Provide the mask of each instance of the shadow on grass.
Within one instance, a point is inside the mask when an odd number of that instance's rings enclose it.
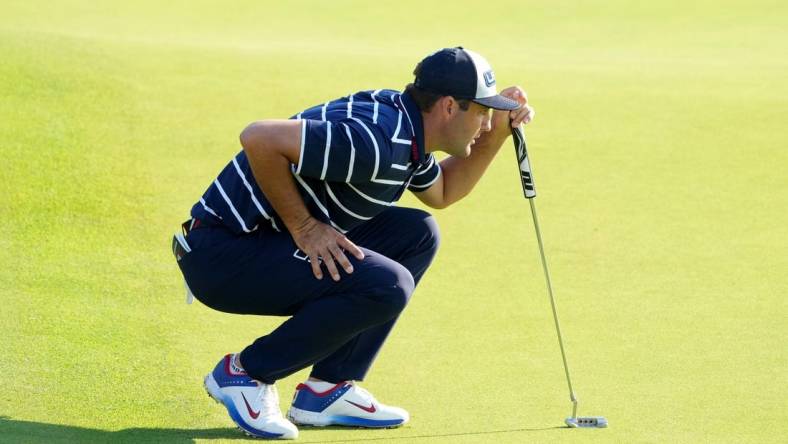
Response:
[[[197,439],[205,440],[218,439],[232,440],[251,439],[233,427],[202,429],[132,428],[115,431],[109,431],[75,426],[45,423],[11,419],[6,416],[0,416],[0,442],[40,442],[55,443],[59,442],[122,443],[159,442],[191,444]],[[304,427],[299,443],[315,443],[412,440],[418,439],[483,435],[561,429],[567,427],[528,428],[493,430],[487,431],[416,435],[405,435],[382,437],[361,437],[357,439],[318,440],[320,441],[309,440],[309,430],[338,430],[347,431],[348,427],[322,427],[318,428]]]
[[[303,444],[318,443],[336,443],[374,441],[386,441],[427,439],[436,438],[442,438],[489,435],[510,433],[543,431],[557,429],[570,429],[566,426],[553,426],[555,427],[533,428],[520,428],[504,429],[484,431],[474,431],[450,433],[425,434],[421,435],[406,435],[383,437],[368,437],[353,439],[322,440],[316,441],[309,440],[308,435],[302,433],[299,437],[298,442]],[[342,430],[347,431],[348,427],[333,427],[332,426],[315,428],[309,427],[298,427],[301,432],[312,430]]]
[[[111,431],[74,426],[17,420],[4,416],[0,416],[0,442],[15,442],[79,443],[83,442],[96,443],[116,443],[163,442],[181,444],[194,443],[196,439],[245,439],[248,438],[236,429],[228,427],[224,428],[196,429],[138,428],[132,428],[115,431]]]

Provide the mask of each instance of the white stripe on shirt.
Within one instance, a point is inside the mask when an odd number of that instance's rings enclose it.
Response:
[[[303,164],[304,152],[306,136],[306,128],[307,122],[306,120],[302,120],[301,142],[300,145],[299,162],[296,170],[296,174],[300,174],[301,169]]]
[[[207,212],[221,220],[222,219],[214,210],[207,206],[205,200],[201,197],[199,200],[202,206]]]
[[[384,179],[371,179],[371,182],[380,184],[395,185],[401,185],[405,183],[404,181],[399,181]]]
[[[353,100],[353,96],[352,94],[348,96],[349,98],[349,100],[347,106],[347,118],[352,118],[352,108]]]
[[[242,218],[234,206],[222,187],[217,178],[214,182],[217,188],[221,195],[240,224],[243,231],[248,233],[254,230],[248,229],[244,222]]]
[[[325,148],[324,161],[323,168],[321,173],[320,180],[325,180],[325,178],[327,171],[329,159],[329,155],[331,146],[331,133],[332,123],[328,120],[326,130],[327,130]]]
[[[344,126],[347,135],[350,142],[350,146],[351,148],[349,164],[348,169],[348,174],[345,182],[350,182],[352,176],[354,165],[355,153],[355,149],[351,133],[348,126],[344,124],[340,124]]]
[[[316,196],[314,192],[298,174],[293,175],[298,182],[305,190],[323,213],[327,218],[332,226],[344,234],[348,231],[343,229],[333,222],[330,217],[328,211],[325,207]]]
[[[373,217],[366,217],[359,215],[345,207],[334,194],[330,187],[328,183],[326,183],[325,186],[330,198],[336,203],[336,205],[346,213],[358,219],[363,220],[369,220]]]
[[[376,125],[377,121],[379,105],[378,101],[375,99],[375,95],[381,91],[379,89],[374,91],[371,95],[371,99],[372,99],[374,103],[373,110],[373,115],[372,120]]]
[[[326,113],[327,107],[330,102],[326,102],[322,107],[321,112],[321,119],[322,121],[326,121]]]
[[[377,204],[388,206],[394,206],[393,202],[388,202],[376,199],[372,197],[367,195],[351,184],[349,182],[347,185],[353,190],[360,196],[366,200]]]
[[[249,192],[252,200],[254,204],[263,217],[271,222],[272,226],[276,231],[280,231],[276,224],[274,219],[270,217],[270,216],[264,209],[254,194],[253,190],[242,171],[235,157],[233,157],[232,162],[236,170],[244,185]]]
[[[435,162],[435,158],[431,157],[429,163],[425,166],[423,170],[414,174],[414,176],[419,176],[425,174],[430,171],[430,170]]]
[[[402,107],[410,125],[412,136],[415,137],[415,129],[413,125],[413,123],[410,116],[407,111],[407,109],[402,101],[401,94],[398,98],[399,102],[402,106]]]
[[[408,140],[400,139],[398,138],[401,127],[402,121],[402,112],[400,109],[398,116],[397,125],[394,134],[391,139],[392,142],[410,145],[411,142]]]
[[[377,177],[379,168],[380,158],[380,151],[378,146],[377,141],[371,130],[364,123],[364,122],[357,118],[351,118],[355,121],[362,126],[369,136],[371,138],[375,152],[375,163],[371,178],[373,180]]]
[[[439,167],[438,172],[438,174],[436,174],[435,178],[426,184],[420,185],[409,184],[412,189],[413,188],[425,189],[431,186],[432,185],[437,181],[441,174],[441,170]]]

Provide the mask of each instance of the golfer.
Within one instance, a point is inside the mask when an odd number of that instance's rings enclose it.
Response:
[[[226,407],[232,420],[249,435],[267,438],[297,438],[297,424],[318,426],[393,427],[406,423],[410,417],[404,409],[382,404],[355,382],[363,380],[397,319],[435,256],[440,237],[435,220],[426,211],[393,206],[407,188],[431,208],[444,208],[463,198],[472,190],[516,124],[527,123],[535,116],[523,90],[515,86],[497,93],[494,73],[485,58],[472,51],[458,47],[442,49],[426,57],[415,67],[415,81],[402,92],[384,89],[360,92],[311,107],[287,120],[266,120],[251,123],[239,136],[243,149],[224,168],[191,210],[191,218],[172,242],[174,252],[190,292],[205,305],[221,312],[289,317],[284,323],[240,352],[223,357],[204,381],[208,394]],[[286,418],[280,412],[276,381],[311,365],[310,378],[298,386]],[[439,163],[433,155],[437,150],[449,155]]]

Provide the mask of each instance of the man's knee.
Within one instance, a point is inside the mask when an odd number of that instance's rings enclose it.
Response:
[[[415,284],[414,279],[410,271],[403,266],[393,261],[389,261],[385,266],[381,266],[375,267],[368,272],[369,276],[364,277],[370,282],[374,282],[374,287],[367,294],[367,299],[376,305],[381,314],[385,314],[388,317],[397,315],[405,308],[415,288]]]
[[[411,231],[416,238],[415,244],[421,249],[436,252],[440,244],[440,231],[436,220],[431,214],[423,210],[417,209],[410,209],[406,222],[409,226]]]
[[[390,280],[383,286],[384,300],[391,313],[398,314],[405,308],[415,288],[415,283],[412,275],[409,270],[399,264],[395,263],[397,265],[387,270],[391,273]]]
[[[438,225],[436,219],[432,215],[426,214],[430,215],[424,221],[426,228],[425,233],[427,246],[434,252],[437,251],[440,244],[440,233]]]
[[[415,282],[414,278],[408,269],[403,266],[398,266],[395,272],[396,276],[396,283],[392,290],[391,304],[398,314],[404,309],[415,289]]]

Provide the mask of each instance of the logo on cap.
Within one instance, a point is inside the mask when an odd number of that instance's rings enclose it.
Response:
[[[489,87],[495,84],[495,79],[494,74],[492,70],[490,70],[483,73],[484,80],[487,87]]]

